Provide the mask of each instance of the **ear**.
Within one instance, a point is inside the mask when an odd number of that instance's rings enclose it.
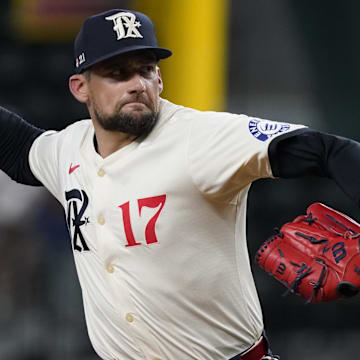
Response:
[[[161,74],[160,69],[158,66],[156,67],[158,80],[159,88],[159,95],[163,90],[163,83]]]
[[[88,81],[83,74],[74,74],[76,75],[72,75],[69,79],[69,87],[70,91],[72,94],[78,101],[82,103],[86,103],[88,100]]]

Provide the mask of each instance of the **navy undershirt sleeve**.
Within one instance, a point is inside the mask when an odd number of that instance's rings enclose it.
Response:
[[[29,152],[32,144],[37,137],[45,131],[33,126],[17,115],[1,107],[0,108],[0,169],[17,182],[23,184],[37,186],[42,186],[41,182],[38,181],[32,173],[29,164]]]
[[[356,201],[359,207],[360,205],[360,143],[350,139],[332,135],[309,129],[305,129],[300,132],[289,133],[274,139],[269,146],[269,159],[274,177],[287,178],[295,178],[310,175],[314,175],[333,179],[343,191]]]

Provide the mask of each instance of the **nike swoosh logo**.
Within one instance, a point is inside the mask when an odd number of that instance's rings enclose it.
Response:
[[[69,174],[70,174],[76,170],[76,169],[80,167],[80,165],[78,165],[72,166],[72,162],[69,169]]]

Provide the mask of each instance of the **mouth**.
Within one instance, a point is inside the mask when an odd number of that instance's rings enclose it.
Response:
[[[128,105],[142,105],[146,106],[147,105],[143,102],[139,101],[130,101],[132,102],[128,102],[123,105],[123,106]]]
[[[123,108],[129,108],[133,111],[141,111],[145,110],[150,109],[148,105],[144,102],[140,100],[135,100],[133,101],[129,101],[125,103],[122,107]]]

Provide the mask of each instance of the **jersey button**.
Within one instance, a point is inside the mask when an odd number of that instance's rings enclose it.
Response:
[[[100,225],[104,225],[105,224],[105,220],[104,216],[100,215],[98,218],[98,222]]]
[[[105,175],[105,171],[101,168],[102,169],[99,169],[97,174],[98,174],[99,177],[103,177]]]
[[[107,265],[106,269],[108,273],[113,273],[114,271],[114,267],[113,266],[109,264],[110,265]]]
[[[126,321],[130,323],[134,321],[134,317],[131,313],[127,313],[129,314],[126,314]]]

